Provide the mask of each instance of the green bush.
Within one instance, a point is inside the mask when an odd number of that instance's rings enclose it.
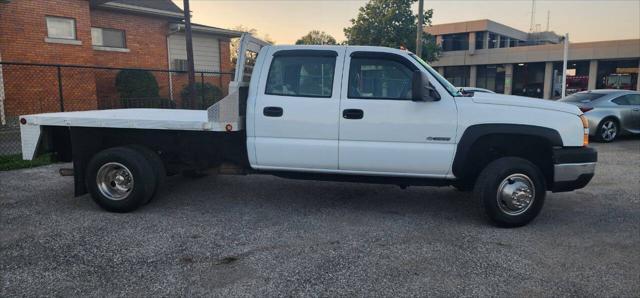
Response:
[[[121,99],[140,98],[159,98],[159,88],[155,77],[151,72],[144,70],[120,70],[116,77],[116,87]]]
[[[188,107],[199,109],[203,109],[207,108],[215,103],[220,100],[223,96],[222,90],[218,87],[212,84],[208,83],[195,83],[195,95],[194,102],[190,102],[190,91],[187,84],[184,86],[180,93],[181,98],[183,102]]]

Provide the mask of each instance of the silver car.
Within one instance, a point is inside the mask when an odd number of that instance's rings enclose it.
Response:
[[[617,136],[625,134],[640,134],[640,92],[624,90],[606,90],[594,90],[575,93],[559,101],[571,104],[578,106],[588,119],[589,123],[590,135],[598,141],[605,142],[612,142]]]

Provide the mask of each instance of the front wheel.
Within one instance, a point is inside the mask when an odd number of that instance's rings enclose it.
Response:
[[[545,179],[538,167],[525,159],[514,157],[506,157],[495,160],[485,167],[477,179],[474,189],[474,194],[480,201],[486,214],[494,224],[504,227],[517,227],[526,225],[538,215],[544,203],[546,192]]]
[[[609,118],[602,121],[598,127],[596,136],[598,141],[605,142],[613,142],[618,135],[619,129],[617,121],[613,119]]]

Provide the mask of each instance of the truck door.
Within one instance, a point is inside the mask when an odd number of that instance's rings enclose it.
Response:
[[[255,122],[253,127],[248,129],[248,147],[253,141],[255,167],[264,169],[329,170],[336,170],[338,166],[338,144],[340,88],[345,47],[322,47],[322,49],[303,49],[271,48],[271,52],[264,64],[257,93],[254,102],[255,106],[252,111]]]
[[[415,70],[426,71],[412,56],[396,53],[360,51],[350,47],[346,53],[341,106],[339,157],[339,170],[376,174],[386,174],[441,177],[447,175],[451,164],[455,147],[457,120],[457,111],[453,96],[449,93],[429,74],[429,78],[441,97],[440,101],[428,102],[415,102],[411,100],[412,74]]]

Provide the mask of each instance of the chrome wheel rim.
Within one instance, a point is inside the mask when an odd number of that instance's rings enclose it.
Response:
[[[96,182],[99,190],[103,196],[111,200],[117,200],[115,201],[126,199],[130,194],[134,186],[134,179],[130,170],[122,164],[115,162],[110,162],[103,165],[98,171],[96,177]]]
[[[610,120],[608,120],[602,124],[601,131],[602,131],[601,136],[604,140],[609,141],[613,140],[616,137],[617,133],[617,127],[614,121]]]
[[[500,210],[506,214],[514,216],[522,214],[528,210],[533,204],[535,197],[535,188],[534,184],[530,178],[523,174],[512,174],[504,179],[499,185],[497,192],[497,202]]]

